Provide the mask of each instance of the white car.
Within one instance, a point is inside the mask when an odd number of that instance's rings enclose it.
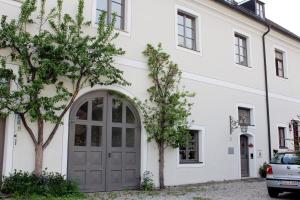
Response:
[[[275,198],[279,195],[279,193],[285,192],[289,192],[300,191],[300,152],[289,152],[285,153],[277,153],[271,161],[267,169],[267,175],[266,180],[268,191],[270,197]]]

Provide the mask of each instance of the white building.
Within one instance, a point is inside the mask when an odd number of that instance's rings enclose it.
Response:
[[[64,124],[59,128],[59,132],[45,152],[44,161],[44,168],[64,174],[69,177],[78,177],[85,191],[107,191],[135,187],[143,173],[147,171],[153,172],[156,184],[158,181],[158,152],[155,143],[147,143],[147,135],[139,116],[139,111],[126,101],[118,102],[118,98],[107,91],[116,91],[132,98],[145,99],[150,82],[147,77],[146,58],[141,54],[147,43],[157,44],[161,42],[165,50],[170,54],[173,61],[178,64],[183,72],[182,84],[189,90],[196,93],[190,121],[195,120],[191,125],[191,132],[194,136],[193,146],[192,150],[182,149],[167,149],[165,156],[165,185],[190,184],[211,181],[231,180],[258,176],[258,169],[264,162],[268,161],[274,150],[289,150],[299,149],[298,131],[300,108],[300,80],[298,76],[300,72],[300,37],[294,34],[265,18],[263,3],[253,0],[245,1],[239,4],[228,0],[86,0],[84,11],[87,19],[92,21],[94,25],[85,32],[92,34],[96,31],[96,17],[100,10],[115,10],[119,12],[118,27],[120,33],[117,44],[127,52],[124,56],[116,58],[116,66],[123,70],[125,77],[132,85],[128,87],[111,86],[107,87],[96,86],[82,89],[75,105],[64,119]],[[0,123],[1,148],[0,153],[4,155],[0,160],[2,175],[7,175],[15,170],[34,170],[34,149],[28,134],[15,116],[11,115]],[[0,13],[13,18],[17,16],[20,9],[20,2],[12,0],[0,0]],[[234,123],[230,123],[230,118],[234,121],[238,120],[240,115],[247,117],[245,122],[250,125],[246,133],[242,133],[240,128],[235,128]],[[64,8],[71,13],[76,13],[77,1],[65,0]],[[55,1],[48,1],[47,7],[52,8]]]

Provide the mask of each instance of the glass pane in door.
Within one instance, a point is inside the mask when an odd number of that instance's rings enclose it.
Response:
[[[92,102],[92,120],[95,121],[103,121],[103,98],[95,98]]]
[[[112,122],[121,123],[122,121],[122,106],[123,108],[122,104],[123,105],[122,101],[121,101],[117,99],[113,99],[112,102]]]
[[[112,130],[112,147],[122,147],[122,128],[113,127]]]
[[[80,125],[76,124],[75,129],[75,146],[86,146],[87,128],[85,125]]]
[[[101,146],[102,136],[102,127],[98,126],[92,126],[91,133],[91,146],[95,147],[99,147]]]

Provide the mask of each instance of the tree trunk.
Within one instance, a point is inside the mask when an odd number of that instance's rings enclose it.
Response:
[[[159,181],[160,189],[164,189],[165,188],[164,181],[164,149],[165,151],[164,147],[164,143],[162,142],[158,144],[159,152]]]
[[[34,170],[35,175],[40,176],[42,175],[43,165],[43,149],[44,151],[43,144],[44,122],[42,119],[39,119],[37,123],[38,125],[38,142],[35,147],[35,172]]]
[[[43,148],[42,144],[37,144],[35,148],[35,172],[34,170],[35,175],[40,176],[42,175],[43,159]]]

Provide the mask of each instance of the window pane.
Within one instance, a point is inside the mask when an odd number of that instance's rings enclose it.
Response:
[[[117,29],[122,30],[123,28],[123,18],[116,16],[116,20],[114,28]]]
[[[76,117],[77,119],[82,120],[87,120],[88,114],[88,102],[87,102],[83,104],[77,112]]]
[[[87,131],[87,127],[84,125],[80,125],[76,124],[75,127],[75,146],[86,146],[86,141]]]
[[[240,62],[239,55],[237,53],[235,56],[235,62],[239,64]]]
[[[91,146],[98,147],[102,146],[101,145],[102,135],[102,127],[98,126],[92,126],[91,135]]]
[[[112,147],[122,147],[122,128],[118,128],[114,127],[112,129]]]
[[[179,154],[180,158],[180,161],[183,162],[186,160],[186,151],[184,150],[185,151],[180,151],[180,156]]]
[[[127,128],[126,131],[126,147],[134,147],[135,145],[135,129],[133,128]]]
[[[112,122],[122,122],[122,103],[121,101],[117,99],[113,99],[112,102]]]
[[[184,17],[181,15],[177,15],[178,20],[178,24],[183,25],[184,23]]]
[[[186,17],[185,20],[186,18],[185,22],[185,26],[191,28],[193,28],[193,20],[190,18]]]
[[[235,54],[239,54],[239,46],[238,45],[234,45]]]
[[[196,158],[196,151],[190,151],[188,156],[190,157],[187,159],[191,160],[195,160]]]
[[[110,12],[115,13],[117,14],[115,15],[122,16],[122,5],[121,4],[112,2],[112,11]]]
[[[107,0],[97,0],[97,9],[105,11],[107,11],[108,6],[107,2],[109,1]]]
[[[278,51],[276,51],[276,58],[282,60],[283,60],[283,53]]]
[[[183,46],[184,48],[184,37],[180,36],[178,36],[178,44],[179,46]]]
[[[190,130],[190,136],[186,142],[186,145],[179,148],[179,158],[181,163],[195,163],[199,162],[198,151],[198,133],[199,135],[198,131],[192,130]]]
[[[182,25],[178,25],[178,34],[182,36],[184,36],[184,27]]]
[[[235,45],[239,46],[239,39],[236,35],[235,38]]]
[[[92,120],[95,121],[103,121],[103,98],[97,98],[92,101]]]
[[[186,38],[185,43],[186,41],[186,46],[184,47],[191,49],[193,49],[193,40]]]
[[[126,107],[126,123],[135,123],[135,117],[133,113],[129,107]]]
[[[192,38],[193,38],[193,30],[189,28],[186,28],[185,31],[185,37]]]
[[[239,55],[244,56],[245,56],[244,52],[244,48],[243,47],[239,47]]]

